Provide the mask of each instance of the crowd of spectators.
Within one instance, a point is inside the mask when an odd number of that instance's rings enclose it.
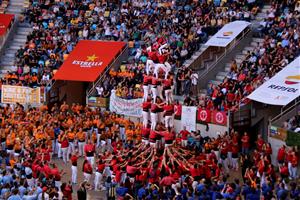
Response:
[[[146,62],[147,56],[145,49],[155,43],[158,36],[166,39],[169,46],[169,58],[168,62],[174,67],[180,67],[185,60],[191,57],[192,54],[199,49],[201,43],[205,42],[209,35],[213,34],[225,24],[233,20],[238,20],[242,19],[247,20],[251,19],[258,11],[258,6],[244,0],[238,2],[234,1],[225,3],[215,2],[195,2],[188,1],[178,2],[166,1],[162,2],[156,1],[147,2],[139,1],[113,2],[111,3],[91,1],[87,2],[63,2],[59,1],[42,3],[37,1],[32,1],[30,6],[26,11],[25,15],[27,20],[32,24],[33,29],[32,33],[28,36],[26,44],[17,51],[15,66],[18,71],[9,73],[3,82],[5,84],[13,84],[29,86],[33,87],[46,84],[53,77],[53,73],[58,69],[80,39],[127,41],[130,49],[130,55],[134,57],[134,60],[138,65],[139,61]]]
[[[201,96],[194,101],[187,97],[187,102],[191,105],[197,105],[205,107],[209,109],[216,109],[225,111],[230,110],[235,110],[249,101],[245,98],[259,86],[263,83],[268,80],[292,61],[300,54],[299,47],[299,38],[300,34],[299,25],[300,18],[299,11],[295,9],[295,0],[287,4],[273,3],[268,13],[269,13],[262,26],[261,32],[264,37],[264,40],[262,44],[259,43],[252,51],[248,51],[240,65],[237,64],[236,60],[232,60],[230,68],[230,71],[220,85],[210,84],[207,91],[207,96]]]
[[[218,133],[216,137],[203,137],[200,131],[190,132],[184,129],[176,134],[172,128],[169,133],[174,134],[172,146],[165,146],[160,137],[155,140],[161,140],[156,148],[142,141],[148,140],[143,133],[142,123],[131,121],[113,113],[81,106],[77,104],[70,106],[63,104],[59,107],[55,105],[50,109],[46,106],[36,109],[25,110],[20,104],[12,108],[8,106],[0,109],[2,122],[0,130],[1,136],[1,161],[4,167],[1,168],[0,183],[1,198],[10,200],[31,199],[72,199],[73,185],[61,182],[66,167],[78,167],[77,159],[84,156],[85,160],[82,168],[85,180],[78,191],[80,196],[85,189],[104,190],[108,199],[116,199],[120,198],[131,199],[195,199],[199,198],[214,199],[222,198],[235,199],[250,199],[257,200],[262,196],[266,199],[298,199],[300,194],[300,189],[297,185],[297,169],[298,163],[297,150],[293,148],[282,147],[278,152],[277,162],[281,165],[278,174],[271,161],[272,149],[269,143],[267,143],[259,136],[254,145],[251,145],[250,137],[246,132],[242,136],[233,130],[228,133]],[[55,154],[66,163],[58,166],[53,163],[52,158]],[[77,184],[77,177],[72,174],[71,183]],[[233,178],[232,173],[236,173],[237,177]],[[187,145],[181,142],[187,140]],[[80,169],[75,173],[82,173]],[[95,172],[96,176],[91,176]],[[64,180],[69,180],[65,176]]]

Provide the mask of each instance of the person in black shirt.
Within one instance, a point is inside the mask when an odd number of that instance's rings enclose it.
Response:
[[[87,198],[86,183],[86,181],[85,181],[81,183],[79,189],[77,191],[77,199],[84,200],[88,199]]]

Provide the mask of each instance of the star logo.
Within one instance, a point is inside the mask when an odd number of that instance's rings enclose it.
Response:
[[[98,57],[94,54],[91,56],[87,56],[87,60],[85,61],[89,61],[94,62]]]

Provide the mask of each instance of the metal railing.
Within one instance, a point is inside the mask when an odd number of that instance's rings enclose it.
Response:
[[[245,36],[251,31],[250,26],[243,31],[242,32],[240,37],[238,37],[231,42],[227,48],[226,46],[224,51],[220,56],[216,55],[214,63],[210,65],[206,66],[205,67],[205,71],[200,75],[199,80],[201,80],[201,78],[206,76],[209,72],[213,70],[218,63],[219,65],[220,60],[222,59],[236,47],[241,41],[241,40],[245,38]],[[198,89],[199,91],[199,86]]]
[[[298,106],[300,106],[300,97],[299,97],[294,100],[293,101],[293,102],[287,105],[282,107],[281,110],[280,114],[279,114],[271,119],[269,121],[270,124],[277,123],[275,122],[281,118],[281,117],[290,112]]]
[[[127,44],[126,46],[119,54],[111,63],[105,70],[102,74],[97,80],[97,81],[92,83],[92,87],[89,89],[87,89],[86,94],[87,98],[91,96],[89,95],[92,95],[93,91],[94,93],[96,89],[96,85],[97,87],[101,82],[112,67],[113,67],[114,63],[118,61],[119,59],[123,54],[123,53],[127,51],[128,47]]]

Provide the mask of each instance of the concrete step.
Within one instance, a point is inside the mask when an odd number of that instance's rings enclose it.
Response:
[[[24,9],[23,5],[18,6],[14,5],[10,5],[7,7],[7,11],[12,11],[21,13]]]
[[[255,42],[260,43],[264,43],[264,39],[262,38],[253,38],[252,41]]]
[[[194,60],[193,59],[189,59],[187,60],[183,63],[187,66],[188,66],[192,63],[193,63]]]
[[[26,43],[27,39],[28,38],[14,38],[12,41],[14,42],[23,43],[23,44]]]
[[[269,10],[273,7],[270,5],[265,5],[264,4],[263,9],[268,9]]]
[[[247,51],[246,49],[242,51],[242,53],[243,55],[247,55],[248,53],[248,49]]]
[[[266,18],[265,17],[267,16],[266,13],[260,12],[259,12],[256,17]]]
[[[243,49],[249,51],[250,51],[250,52],[254,50],[254,47],[250,46],[248,46]]]
[[[219,71],[217,75],[221,76],[225,76],[229,73],[222,71],[220,71],[220,73]]]
[[[235,59],[244,59],[245,55],[241,54],[237,54],[235,57]]]
[[[5,52],[3,53],[8,54],[15,54],[17,51],[13,49],[7,49],[9,48],[5,49]]]
[[[237,66],[238,65],[240,65],[242,63],[243,59],[236,59]]]
[[[216,79],[217,81],[221,81],[222,82],[224,80],[225,76],[221,75],[216,75]]]
[[[22,27],[18,27],[17,31],[20,32],[31,32],[32,30],[32,28],[30,27],[26,27],[20,26]]]
[[[193,54],[191,58],[194,60],[195,60],[200,56],[198,56],[194,54],[194,56]]]
[[[230,72],[230,67],[225,67],[225,72],[228,72],[226,73]]]
[[[17,68],[14,66],[8,65],[10,66],[5,65],[0,67],[2,68],[1,69],[5,71],[5,73],[8,71],[17,71]]]
[[[200,89],[200,91],[199,92],[206,95],[207,93],[207,89]]]
[[[266,17],[256,17],[255,20],[259,22],[263,21],[265,18]]]
[[[25,23],[19,23],[18,26],[19,28],[23,28],[21,27],[26,28],[31,28],[32,30],[32,25],[29,23],[23,22]]]
[[[0,66],[10,66],[14,65],[14,60],[10,61],[2,61],[0,62]]]
[[[3,57],[11,58],[15,58],[15,54],[13,53],[4,53],[4,56]]]
[[[259,43],[257,42],[251,42],[251,46],[254,47],[258,47],[259,45]]]
[[[27,39],[26,35],[18,34],[17,34],[13,37],[16,39],[26,39],[27,41]]]
[[[24,2],[22,1],[11,1],[9,4],[10,6],[15,7],[23,7],[24,6]]]

